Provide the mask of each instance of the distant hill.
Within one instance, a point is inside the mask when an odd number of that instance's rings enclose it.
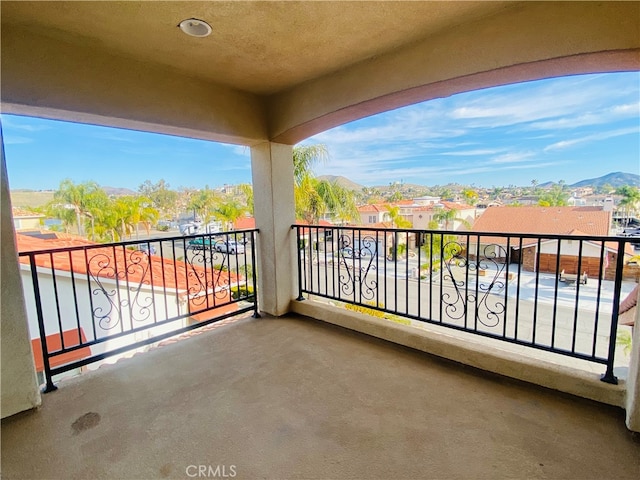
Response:
[[[317,177],[320,180],[325,180],[331,183],[336,183],[342,187],[351,190],[358,191],[362,190],[362,186],[354,182],[343,176],[327,175],[324,175]]]
[[[11,190],[10,194],[12,206],[25,208],[34,207],[39,207],[43,206],[52,200],[54,195],[54,191],[43,191],[21,190]]]
[[[133,195],[137,195],[137,192],[127,188],[121,188],[106,186],[101,186],[102,189],[106,192],[108,196],[118,196]]]
[[[599,187],[608,184],[615,188],[626,185],[635,186],[640,187],[640,175],[630,173],[618,172],[614,172],[597,178],[583,180],[570,186],[575,188],[588,186]]]
[[[640,175],[630,173],[618,172],[614,172],[595,178],[583,180],[567,186],[573,188],[578,188],[590,186],[597,188],[607,184],[615,188],[626,185],[635,186],[640,187]],[[541,188],[548,188],[558,183],[556,182],[549,181],[538,185]]]

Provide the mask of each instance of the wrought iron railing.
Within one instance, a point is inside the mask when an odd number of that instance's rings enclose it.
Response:
[[[159,341],[220,320],[251,311],[258,317],[256,274],[256,250],[257,230],[244,231],[89,245],[19,253],[28,315],[31,331],[39,333],[42,365],[46,385],[44,391],[55,390],[53,376]]]
[[[609,383],[618,382],[613,373],[618,314],[621,297],[637,283],[637,272],[627,270],[624,260],[634,253],[629,238],[606,237],[411,230],[295,225],[298,247],[298,274],[299,301],[307,294],[355,305],[366,312],[380,312],[476,334],[606,365],[602,380]]]

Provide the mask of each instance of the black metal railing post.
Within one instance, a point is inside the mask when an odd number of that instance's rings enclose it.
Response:
[[[291,229],[295,229],[296,233],[296,249],[298,268],[298,292],[299,294],[296,300],[299,301],[304,301],[305,299],[303,295],[302,274],[302,262],[301,253],[302,249],[301,245],[300,228],[294,225]]]
[[[251,232],[251,257],[253,270],[252,273],[252,278],[254,301],[254,309],[253,318],[260,318],[258,299],[257,280],[257,270],[256,257],[257,231],[255,232]]]
[[[620,306],[622,281],[623,275],[625,242],[619,239],[617,253],[613,300],[609,338],[609,343],[606,367],[606,371],[601,378],[601,381],[612,384],[618,384],[617,378],[614,374],[614,365],[617,334],[618,319]]]
[[[57,390],[57,388],[53,382],[46,336],[46,331],[44,323],[44,318],[41,300],[39,282],[37,272],[37,266],[34,254],[30,254],[29,257],[34,294],[38,325],[41,343],[44,372],[46,381],[46,385],[42,392],[47,393]],[[62,338],[63,333],[61,330],[60,334]]]

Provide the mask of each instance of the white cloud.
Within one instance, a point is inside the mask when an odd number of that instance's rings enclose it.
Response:
[[[491,155],[499,153],[505,150],[503,149],[478,149],[474,150],[461,150],[457,151],[445,152],[441,153],[441,155],[452,156],[480,156]]]
[[[602,140],[630,134],[640,134],[640,127],[629,128],[621,129],[593,134],[568,140],[564,140],[551,144],[544,148],[545,152],[564,149],[579,144]]]
[[[535,153],[531,151],[526,152],[512,152],[500,155],[492,158],[490,163],[498,164],[521,163],[527,161],[533,157],[535,157]]]

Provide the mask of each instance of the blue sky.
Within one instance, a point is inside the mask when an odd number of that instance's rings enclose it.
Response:
[[[451,182],[480,186],[530,185],[533,178],[540,182],[564,180],[567,184],[617,171],[640,174],[640,72],[563,77],[481,90],[430,101],[381,114],[332,129],[308,139],[303,143],[325,143],[328,147],[331,160],[315,169],[317,174],[343,175],[363,186],[386,185],[394,181],[427,185],[443,185]],[[125,187],[135,190],[146,178],[154,182],[163,177],[172,187],[212,187],[251,181],[249,148],[244,147],[140,132],[7,115],[1,115],[10,185],[12,189],[55,189],[61,180],[68,177],[77,182],[93,180],[104,186]]]

